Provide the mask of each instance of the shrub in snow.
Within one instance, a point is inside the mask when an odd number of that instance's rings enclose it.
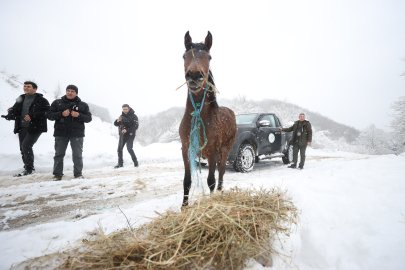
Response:
[[[253,113],[257,113],[262,111],[262,108],[256,104],[255,103],[254,101],[248,100],[246,96],[244,95],[239,95],[229,100],[225,100],[224,105],[234,111],[235,115],[242,114]]]
[[[380,129],[376,128],[373,124],[363,130],[354,144],[358,146],[358,150],[360,153],[367,154],[377,155],[382,154],[387,154],[392,153],[392,141],[389,134]]]
[[[169,129],[160,136],[159,142],[162,143],[167,143],[175,141],[179,141],[180,143],[179,127],[182,119],[176,118]]]

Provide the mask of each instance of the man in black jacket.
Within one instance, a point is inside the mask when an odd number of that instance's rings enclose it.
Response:
[[[47,132],[47,123],[46,114],[49,109],[49,102],[40,93],[36,93],[37,89],[37,85],[33,82],[27,80],[24,84],[24,94],[18,97],[13,107],[8,109],[8,113],[5,117],[6,120],[15,120],[14,134],[18,134],[21,154],[24,165],[24,170],[20,173],[13,176],[18,177],[29,175],[35,173],[33,146],[36,143],[42,132]]]
[[[123,167],[123,148],[126,143],[127,149],[134,163],[134,166],[137,167],[139,166],[136,156],[133,149],[133,144],[139,124],[138,122],[138,118],[132,108],[131,109],[127,103],[122,106],[123,111],[121,116],[114,122],[114,125],[119,127],[119,132],[120,138],[118,148],[118,164],[114,168],[118,168]]]
[[[69,85],[66,89],[66,95],[61,98],[56,100],[52,103],[48,113],[48,119],[54,121],[55,121],[54,128],[55,146],[54,167],[53,171],[54,181],[61,181],[63,174],[63,161],[69,141],[73,152],[72,158],[74,165],[74,178],[85,179],[82,175],[83,162],[82,158],[83,144],[83,139],[85,135],[85,123],[88,123],[92,121],[92,116],[89,110],[88,104],[84,102],[77,96],[78,92],[78,88],[74,85]]]

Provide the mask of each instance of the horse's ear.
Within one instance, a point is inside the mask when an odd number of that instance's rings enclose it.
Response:
[[[184,43],[185,47],[187,44],[192,42],[192,39],[190,35],[189,36],[189,31],[187,31],[187,33],[185,35],[185,45]]]
[[[205,44],[207,47],[209,51],[212,45],[212,36],[210,32],[208,30],[208,33],[205,39]]]

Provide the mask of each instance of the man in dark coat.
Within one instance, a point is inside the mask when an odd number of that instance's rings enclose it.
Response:
[[[21,154],[24,165],[24,170],[20,173],[13,176],[18,177],[29,175],[35,173],[33,146],[36,143],[42,132],[47,132],[47,121],[46,114],[49,109],[49,102],[40,93],[36,93],[37,89],[37,85],[33,82],[27,80],[24,84],[24,94],[20,95],[13,107],[8,109],[8,113],[5,117],[6,120],[15,120],[14,133],[18,134]]]
[[[287,132],[293,131],[292,139],[289,145],[293,145],[293,161],[289,168],[296,168],[298,159],[298,150],[300,153],[301,158],[300,160],[299,169],[303,169],[305,162],[305,153],[307,145],[310,146],[312,145],[312,130],[311,123],[305,119],[305,114],[301,113],[299,116],[299,120],[294,123],[292,127],[286,128],[280,128],[280,130]]]
[[[118,168],[123,167],[123,148],[126,143],[127,149],[134,163],[134,166],[137,167],[139,166],[136,156],[133,149],[133,144],[139,124],[138,122],[138,118],[132,108],[131,109],[127,103],[122,106],[123,111],[121,117],[120,115],[113,125],[118,126],[120,138],[118,146],[118,164],[114,168]]]
[[[83,145],[83,140],[85,136],[85,123],[88,123],[92,121],[92,116],[90,112],[88,104],[84,102],[77,96],[78,92],[78,88],[74,85],[69,85],[66,89],[66,95],[61,98],[54,101],[51,105],[48,115],[49,120],[55,121],[54,128],[55,146],[54,167],[53,169],[54,181],[61,181],[63,174],[63,161],[68,144],[70,143],[72,151],[72,157],[74,165],[74,178],[85,179],[82,175],[83,163],[82,157]]]

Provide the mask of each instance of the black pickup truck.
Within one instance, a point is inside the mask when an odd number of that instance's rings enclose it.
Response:
[[[239,172],[248,172],[252,170],[255,163],[258,163],[262,159],[269,159],[279,157],[281,157],[284,163],[287,164],[292,160],[292,147],[289,147],[289,142],[292,136],[292,132],[288,132],[280,131],[279,128],[282,127],[281,122],[275,114],[271,113],[251,113],[249,114],[241,114],[236,116],[236,121],[238,129],[238,134],[229,156],[228,159],[228,163],[232,164],[235,170]]]

